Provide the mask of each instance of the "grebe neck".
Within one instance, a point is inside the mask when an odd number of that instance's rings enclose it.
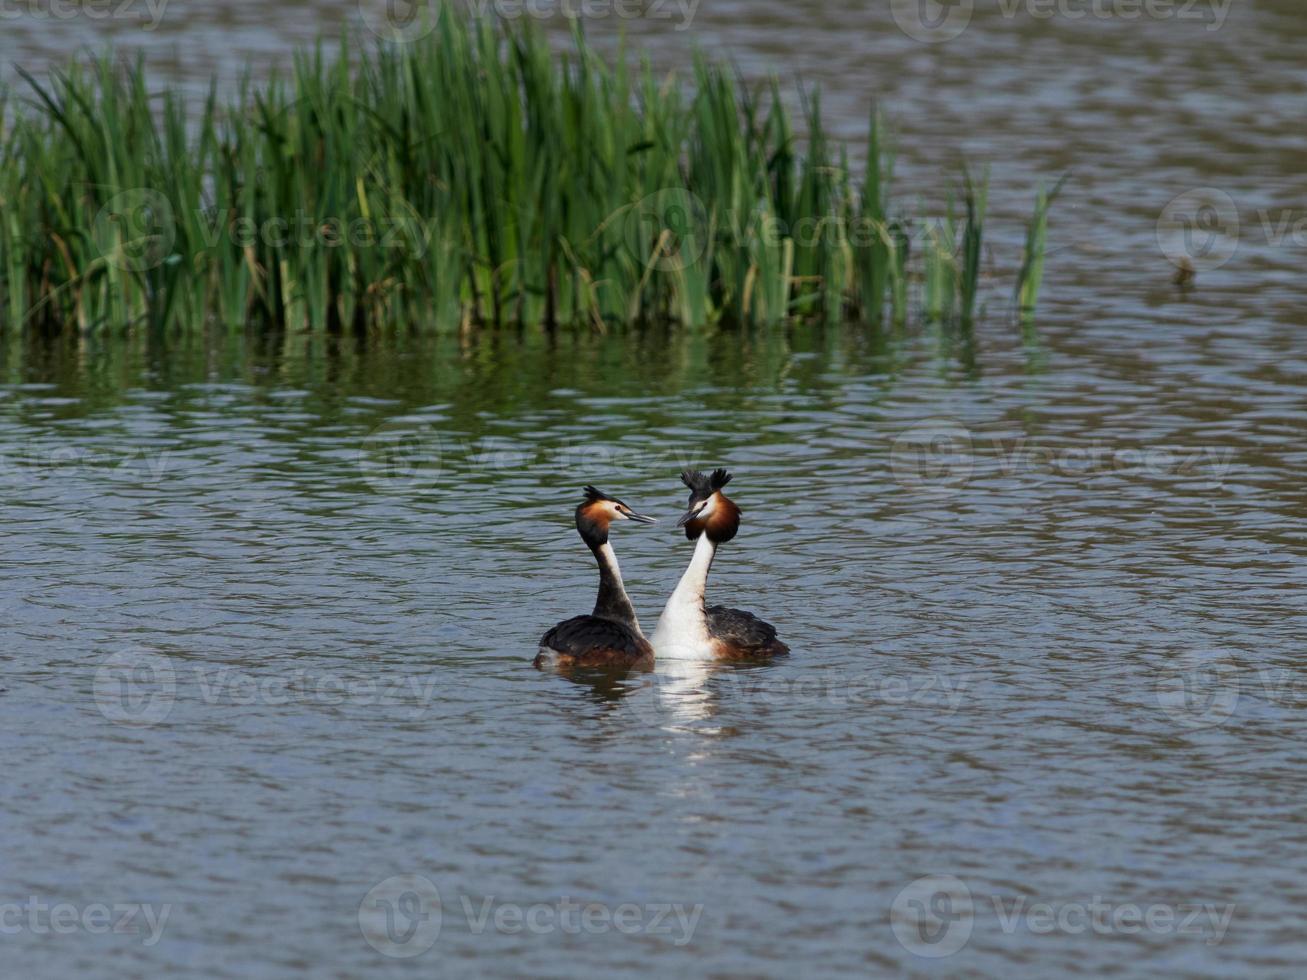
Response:
[[[593,616],[615,621],[628,625],[640,634],[640,627],[635,610],[627,594],[615,554],[611,546],[607,541],[592,548],[600,570],[600,583]]]
[[[689,606],[703,610],[707,578],[714,559],[717,546],[706,534],[701,534],[697,540],[695,550],[691,561],[676,588],[670,601],[682,607]]]
[[[697,539],[692,559],[664,608],[653,638],[653,644],[657,655],[670,658],[696,660],[710,658],[712,639],[708,631],[704,603],[706,584],[717,546],[705,533]]]

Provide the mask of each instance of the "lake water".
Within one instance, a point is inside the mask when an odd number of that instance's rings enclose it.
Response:
[[[690,25],[594,19],[588,29],[604,45],[624,26],[664,64],[683,63],[691,40],[735,58],[750,77],[772,70],[823,84],[828,112],[854,137],[876,95],[899,124],[904,192],[934,188],[962,155],[994,163],[993,251],[1010,255],[1039,177],[1073,172],[1052,220],[1053,249],[1035,342],[1005,321],[1001,288],[971,337],[931,330],[879,337],[862,328],[547,336],[513,332],[462,338],[5,341],[0,349],[0,512],[6,532],[1,740],[5,761],[0,956],[13,977],[226,977],[952,975],[1290,976],[1305,957],[1304,775],[1307,371],[1302,296],[1307,12],[1289,0],[1196,5],[1133,20],[1117,5],[980,4],[956,38],[914,41],[902,5],[704,1]],[[627,583],[648,627],[690,556],[672,525],[685,500],[675,475],[682,464],[732,466],[745,524],[715,566],[710,596],[765,615],[795,652],[769,667],[704,672],[665,664],[652,676],[564,679],[529,668],[541,632],[592,604],[596,573],[570,522],[580,485],[594,482],[664,523],[614,532]],[[353,4],[174,3],[153,33],[122,21],[40,19],[26,7],[3,25],[0,59],[38,69],[107,36],[141,48],[175,84],[192,87],[353,16]],[[1178,240],[1198,270],[1186,292],[1171,283]]]

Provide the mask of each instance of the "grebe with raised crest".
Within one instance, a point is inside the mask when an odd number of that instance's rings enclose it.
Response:
[[[602,667],[647,668],[653,665],[653,649],[641,630],[635,610],[626,592],[616,557],[607,539],[612,521],[629,520],[644,524],[656,523],[655,519],[636,513],[623,502],[591,486],[585,486],[585,500],[575,509],[577,531],[594,554],[600,570],[600,583],[593,613],[560,622],[542,637],[538,653],[533,662],[536,667]]]
[[[718,469],[708,476],[693,470],[682,471],[681,480],[690,490],[689,507],[677,524],[696,545],[691,561],[663,611],[653,635],[652,644],[658,658],[698,660],[743,660],[788,654],[789,648],[778,639],[776,628],[751,613],[722,606],[705,606],[706,580],[718,547],[734,538],[738,530],[741,511],[721,490],[733,478],[726,469]]]

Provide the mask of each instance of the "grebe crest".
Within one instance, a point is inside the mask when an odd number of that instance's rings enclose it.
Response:
[[[593,549],[607,544],[610,524],[614,521],[629,520],[645,524],[657,523],[655,519],[636,513],[622,501],[605,493],[590,484],[584,487],[585,499],[576,509],[575,516],[577,529],[583,540]]]
[[[718,468],[708,475],[696,470],[683,470],[680,478],[690,492],[687,510],[676,526],[684,528],[687,539],[695,540],[705,533],[714,544],[723,544],[735,537],[739,527],[741,509],[721,491],[732,480],[732,476],[725,468]]]

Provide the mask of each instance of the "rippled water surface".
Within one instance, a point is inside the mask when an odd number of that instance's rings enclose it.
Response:
[[[851,136],[878,95],[899,121],[905,185],[927,189],[964,154],[994,163],[994,250],[1011,249],[1037,177],[1069,170],[1036,340],[1024,341],[997,311],[971,333],[843,329],[328,341],[309,337],[8,341],[0,350],[0,513],[6,533],[0,731],[5,760],[0,956],[14,977],[285,977],[707,975],[1291,976],[1304,958],[1304,784],[1307,360],[1302,336],[1303,68],[1307,15],[1294,3],[1235,1],[1222,23],[1014,16],[984,2],[958,39],[920,44],[898,30],[886,4],[704,3],[689,32],[650,22],[626,25],[666,63],[684,62],[688,38],[733,56],[751,76],[774,70],[824,85],[828,111]],[[651,626],[690,554],[671,526],[685,498],[674,474],[684,465],[731,465],[745,525],[715,565],[709,594],[775,622],[795,653],[769,667],[704,672],[665,664],[652,676],[559,678],[528,667],[541,632],[592,603],[596,573],[569,517],[581,484],[596,483],[664,523],[618,529],[613,539],[641,616]],[[196,6],[175,1],[158,32],[88,21],[11,20],[0,42],[4,65],[38,68],[113,33],[186,86],[351,16],[352,4]],[[1237,252],[1180,293],[1156,237],[1166,202],[1197,187],[1226,193],[1238,211]]]

